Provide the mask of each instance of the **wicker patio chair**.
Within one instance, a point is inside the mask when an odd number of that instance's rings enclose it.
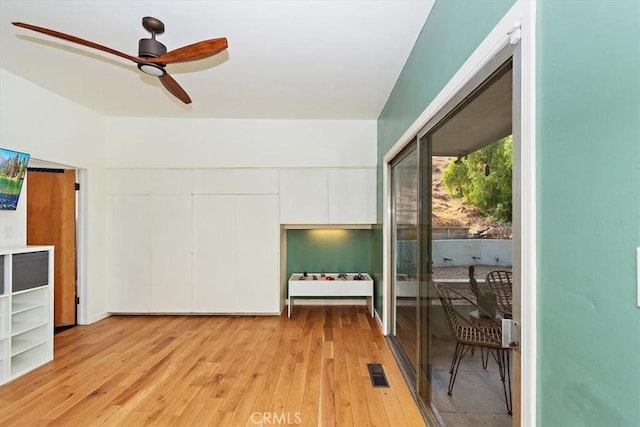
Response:
[[[445,284],[437,283],[435,286],[444,311],[447,317],[452,334],[456,341],[456,344],[450,368],[450,379],[447,394],[451,396],[462,358],[472,349],[476,347],[486,351],[492,355],[498,366],[503,388],[508,415],[512,415],[512,404],[510,370],[510,348],[502,348],[502,332],[500,322],[462,293]],[[479,324],[471,320],[468,315],[459,311],[455,308],[463,306],[470,305],[472,309],[484,314],[487,321]]]
[[[498,305],[496,297],[487,286],[480,286],[474,276],[475,274],[475,270],[474,266],[468,266],[469,284],[477,305],[482,309],[480,310],[475,310],[469,313],[472,323],[477,326],[493,326],[497,312]],[[482,348],[480,348],[483,369],[486,369],[488,365],[489,352]],[[473,356],[475,352],[475,347],[471,347],[471,355]]]
[[[499,270],[495,270],[488,273],[486,277],[486,282],[492,293],[496,296],[499,310],[503,313],[505,318],[512,318],[512,273],[509,271]]]

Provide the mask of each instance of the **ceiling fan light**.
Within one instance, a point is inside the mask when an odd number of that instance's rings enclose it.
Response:
[[[164,69],[159,65],[150,63],[140,63],[137,65],[140,70],[146,74],[158,77],[164,75],[165,73]]]

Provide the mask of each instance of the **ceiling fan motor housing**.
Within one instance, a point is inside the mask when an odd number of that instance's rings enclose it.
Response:
[[[144,58],[155,58],[167,52],[166,46],[159,42],[154,38],[149,39],[141,39],[139,42],[139,57]],[[161,76],[165,74],[164,67],[167,65],[164,63],[138,63],[137,67],[144,73],[154,76]]]
[[[155,58],[166,53],[167,49],[165,45],[153,38],[147,39],[140,39],[139,44],[139,57],[151,57]]]

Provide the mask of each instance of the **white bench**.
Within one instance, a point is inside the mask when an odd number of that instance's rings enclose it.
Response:
[[[292,311],[295,297],[365,297],[372,316],[374,316],[373,287],[373,279],[367,274],[362,272],[363,280],[353,280],[358,273],[346,273],[346,280],[338,277],[338,273],[307,273],[307,277],[303,279],[303,273],[293,273],[288,282],[288,315],[290,318]],[[327,277],[333,277],[335,280],[327,280]],[[315,275],[316,280],[312,279]]]

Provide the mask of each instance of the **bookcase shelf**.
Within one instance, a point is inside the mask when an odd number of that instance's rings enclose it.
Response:
[[[7,249],[0,251],[0,327],[0,384],[10,381],[52,360],[53,354],[53,246],[29,246],[24,248]]]

